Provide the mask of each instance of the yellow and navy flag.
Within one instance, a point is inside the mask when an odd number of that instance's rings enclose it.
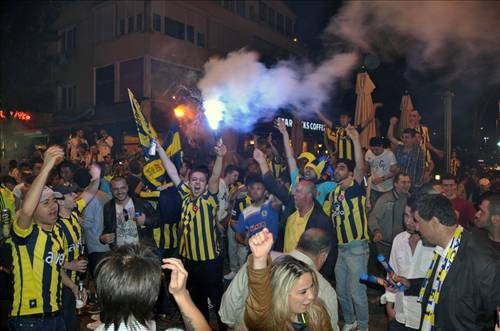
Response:
[[[128,91],[130,101],[138,133],[139,141],[142,150],[145,158],[146,162],[150,159],[148,152],[151,138],[155,138],[158,139],[157,134],[153,127],[149,123],[144,116],[141,109],[140,105],[129,88]]]
[[[146,119],[143,114],[140,105],[129,88],[128,90],[129,96],[134,117],[138,133],[139,141],[146,163],[143,169],[143,177],[145,185],[153,190],[150,192],[144,192],[144,198],[157,198],[159,195],[158,187],[166,184],[169,180],[165,170],[161,161],[157,156],[150,156],[148,152],[149,150],[151,138],[155,138],[159,146],[162,146],[168,155],[179,170],[181,162],[181,151],[182,153],[180,134],[177,123],[173,122],[165,140],[165,144],[161,144],[161,140],[154,129]]]
[[[182,153],[181,140],[179,128],[177,122],[173,121],[163,145],[162,145],[167,155],[179,170],[181,166],[182,160]]]

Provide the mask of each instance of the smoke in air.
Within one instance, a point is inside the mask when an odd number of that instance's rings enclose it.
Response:
[[[225,58],[212,58],[205,65],[205,75],[198,84],[205,102],[206,115],[212,128],[217,128],[220,122],[225,126],[244,131],[250,130],[257,121],[272,119],[281,107],[293,108],[299,117],[305,118],[313,112],[318,110],[329,98],[336,80],[352,73],[357,63],[357,53],[370,53],[386,62],[402,56],[406,59],[409,71],[425,72],[438,70],[440,82],[446,85],[458,80],[470,82],[480,81],[482,86],[500,81],[500,2],[484,1],[350,1],[345,4],[331,20],[323,35],[326,50],[334,53],[340,39],[344,44],[342,49],[350,49],[354,52],[335,55],[318,66],[301,64],[291,61],[283,61],[268,69],[258,61],[258,53],[242,50],[231,53]]]
[[[282,61],[269,68],[259,61],[259,55],[255,52],[243,49],[229,54],[224,58],[212,58],[204,65],[205,75],[199,82],[197,87],[202,91],[203,104],[208,122],[212,129],[217,129],[219,125],[245,132],[251,130],[253,125],[259,121],[268,121],[275,117],[280,108],[289,107],[300,116],[305,119],[319,109],[329,98],[335,81],[350,74],[357,61],[357,56],[353,53],[338,54],[316,66],[309,64],[301,64],[291,61]]]
[[[340,38],[356,49],[378,55],[385,61],[389,61],[396,56],[404,56],[410,70],[421,72],[437,70],[442,73],[441,82],[447,84],[458,79],[481,80],[482,84],[500,82],[500,2],[489,1],[350,1],[343,6],[337,15],[332,18],[324,34],[325,40],[329,41],[331,37]]]

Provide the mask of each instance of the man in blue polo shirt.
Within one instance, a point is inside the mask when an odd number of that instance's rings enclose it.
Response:
[[[266,227],[272,232],[274,238],[277,238],[278,234],[278,222],[279,218],[277,209],[273,208],[273,196],[267,197],[266,190],[263,182],[260,176],[247,179],[249,194],[252,204],[245,208],[239,216],[237,223],[234,226],[237,241],[244,245],[248,245],[248,239]]]

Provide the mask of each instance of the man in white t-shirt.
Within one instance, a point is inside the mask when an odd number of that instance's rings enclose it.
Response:
[[[127,244],[137,244],[139,241],[137,226],[133,219],[134,219],[135,215],[135,210],[134,205],[132,199],[128,199],[128,201],[124,207],[117,202],[115,202],[116,218],[116,242],[117,246],[121,246]]]
[[[374,137],[370,139],[369,148],[365,155],[365,160],[369,166],[371,174],[371,186],[370,203],[373,208],[377,199],[384,193],[393,189],[393,177],[397,171],[396,166],[397,162],[393,152],[388,149],[384,149],[382,141],[379,137]]]
[[[109,244],[111,249],[122,246],[126,244],[134,244],[141,243],[155,248],[153,237],[153,227],[156,221],[155,212],[149,203],[143,199],[137,198],[128,194],[128,186],[125,178],[116,175],[111,181],[110,186],[113,197],[114,198],[104,205],[103,216],[103,229],[100,238],[101,243],[105,244]]]
[[[31,185],[36,177],[28,173],[23,173],[21,183],[15,186],[12,191],[15,199],[16,205],[16,210],[20,209],[22,205],[23,201],[24,198],[29,189],[30,189]]]

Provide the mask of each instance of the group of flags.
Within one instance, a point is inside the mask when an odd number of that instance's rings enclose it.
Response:
[[[167,155],[179,170],[181,165],[182,157],[182,152],[180,134],[177,123],[173,121],[165,139],[160,138],[153,127],[144,116],[139,103],[134,96],[131,90],[128,89],[129,98],[131,103],[131,106],[136,124],[139,139],[139,143],[143,153],[146,163],[143,169],[143,175],[144,183],[151,191],[149,198],[157,198],[159,195],[159,187],[166,184],[170,181],[161,161],[157,155],[152,156],[148,154],[152,138],[155,138],[158,145],[157,148],[164,148]]]

